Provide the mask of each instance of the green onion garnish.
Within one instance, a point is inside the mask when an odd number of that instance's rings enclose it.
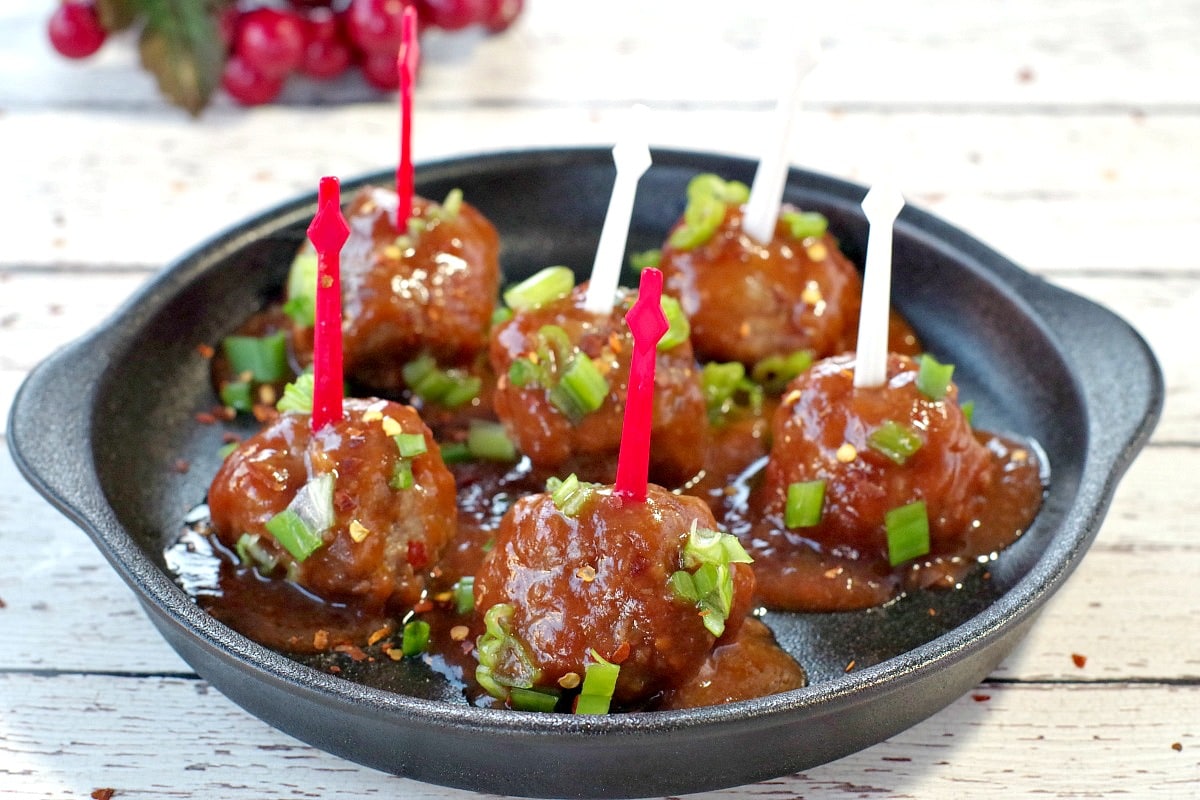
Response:
[[[608,714],[620,671],[619,665],[606,661],[593,648],[589,653],[595,662],[586,665],[581,691],[575,709],[575,714]]]
[[[656,268],[660,265],[662,252],[659,248],[631,254],[630,259],[630,265],[637,271],[652,267]]]
[[[564,266],[552,266],[544,269],[525,280],[504,291],[503,298],[508,307],[514,311],[532,310],[566,296],[571,292],[575,285],[575,276],[572,270]]]
[[[822,214],[814,212],[785,211],[779,216],[787,227],[792,237],[799,240],[811,237],[818,237],[823,235],[828,227],[828,221]]]
[[[446,217],[452,219],[458,216],[461,210],[463,201],[463,192],[458,187],[450,190],[441,204],[441,210]]]
[[[402,633],[402,652],[405,657],[413,657],[425,651],[428,645],[430,636],[430,626],[428,622],[421,620],[412,620],[405,624]]]
[[[761,410],[763,398],[763,388],[746,378],[744,366],[739,362],[707,362],[701,370],[701,381],[710,423],[719,425],[729,413],[739,406],[748,407],[756,414]],[[744,398],[745,403],[739,403],[739,398]]]
[[[282,380],[290,374],[287,358],[287,333],[282,330],[275,333],[260,337],[234,335],[225,337],[222,342],[222,348],[229,361],[231,370],[238,375],[249,373],[253,380],[263,383],[269,383]]]
[[[683,570],[677,570],[671,576],[669,580],[669,585],[675,596],[683,600],[694,603],[700,601],[700,596],[696,587],[692,574]]]
[[[479,459],[493,461],[508,462],[515,461],[517,457],[516,447],[508,437],[506,430],[501,423],[473,420],[468,430],[467,447],[472,456]]]
[[[560,376],[558,387],[562,392],[551,391],[549,398],[552,403],[571,418],[576,419],[600,408],[608,395],[609,389],[607,381],[596,366],[593,360],[585,354],[581,353],[574,357]]]
[[[296,560],[301,562],[322,546],[323,540],[320,534],[308,527],[296,512],[288,508],[278,513],[265,523],[265,528]]]
[[[675,229],[669,237],[669,244],[676,249],[690,250],[703,244],[711,238],[724,220],[728,205],[741,205],[749,199],[749,189],[745,184],[735,181],[726,182],[716,175],[709,173],[693,176],[687,187],[688,202],[683,215],[683,224]]]
[[[297,324],[304,327],[312,327],[315,323],[315,303],[318,268],[318,257],[314,250],[306,248],[296,255],[290,268],[286,286],[286,301],[282,310]]]
[[[812,350],[798,350],[786,355],[778,354],[766,357],[755,364],[751,374],[753,380],[763,386],[766,391],[777,394],[783,391],[791,380],[808,369],[813,361]]]
[[[404,457],[411,457],[422,454],[427,453],[427,445],[425,437],[422,433],[400,433],[392,437],[397,445],[400,455]]]
[[[221,385],[219,393],[222,404],[239,412],[250,412],[253,408],[252,385],[248,382],[239,380],[225,383]]]
[[[521,642],[511,634],[509,628],[515,611],[513,606],[508,604],[497,604],[488,609],[484,616],[485,632],[477,641],[476,656],[478,663],[475,674],[476,680],[491,695],[499,699],[507,698],[510,687],[532,688],[541,676],[541,672],[535,665]],[[499,668],[507,671],[498,672]]]
[[[393,473],[389,481],[389,487],[396,490],[405,490],[411,488],[415,485],[415,477],[412,470],[412,464],[410,459],[402,457],[396,461],[393,469]]]
[[[523,388],[533,383],[537,383],[542,374],[542,370],[530,360],[525,358],[517,358],[510,365],[508,373],[509,382],[517,388]]]
[[[547,690],[514,687],[509,690],[509,703],[514,710],[548,713],[554,712],[560,697],[558,693]]]
[[[694,523],[681,553],[682,570],[674,571],[668,584],[677,598],[698,606],[704,626],[716,637],[722,636],[732,605],[734,584],[730,565],[734,563],[751,563],[752,559],[735,536],[698,527]],[[695,569],[690,575],[685,569]]]
[[[443,462],[447,464],[460,463],[472,460],[472,455],[469,447],[466,442],[449,442],[441,444],[440,449]]]
[[[948,393],[954,368],[953,364],[941,364],[931,355],[927,353],[919,357],[919,367],[916,382],[916,386],[920,392],[933,400],[940,400]]]
[[[233,453],[237,448],[238,442],[234,441],[224,444],[217,452],[218,456],[223,460]]]
[[[291,412],[295,413],[310,414],[312,409],[314,386],[314,375],[310,372],[299,375],[293,382],[286,385],[282,396],[276,405],[277,410],[284,413]]]
[[[927,554],[930,549],[930,537],[926,505],[924,501],[918,501],[890,510],[885,514],[885,522],[890,564],[894,566],[914,558]]]
[[[821,519],[826,483],[823,479],[810,481],[790,483],[788,487],[785,508],[785,525],[790,528],[812,527],[818,524]]]
[[[271,553],[263,547],[259,536],[255,534],[243,533],[235,544],[235,551],[241,563],[248,566],[252,566],[265,576],[269,576],[278,565],[278,557]]]
[[[474,576],[463,576],[453,585],[453,594],[457,613],[462,614],[467,614],[473,611],[475,606],[474,599]]]
[[[870,433],[867,440],[870,447],[883,455],[897,465],[904,465],[909,458],[919,451],[924,441],[915,429],[887,419],[881,426]]]
[[[448,408],[456,408],[476,398],[482,386],[482,380],[459,369],[442,370],[431,355],[424,354],[403,366],[402,372],[405,382],[415,395],[425,401],[438,404]]]
[[[960,407],[966,421],[969,426],[973,424],[973,416],[975,409],[975,400],[971,400],[962,403]]]
[[[512,309],[504,306],[499,306],[493,310],[489,325],[494,328],[512,319],[513,315]]]
[[[580,481],[573,472],[565,479],[552,478],[547,481],[546,488],[555,506],[564,516],[571,517],[577,516],[582,507],[601,485],[599,484]]]
[[[430,375],[437,371],[436,360],[430,354],[423,354],[417,358],[407,363],[402,367],[401,372],[406,384],[412,388]]]
[[[690,335],[690,323],[676,298],[663,294],[660,302],[669,327],[667,331],[657,344],[657,351],[666,352],[687,341]]]

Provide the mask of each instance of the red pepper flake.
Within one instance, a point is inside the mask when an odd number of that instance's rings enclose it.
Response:
[[[937,610],[931,607],[932,608],[928,608],[928,615],[931,617],[936,617],[938,614]]]
[[[846,666],[844,669],[844,672],[847,673],[851,672],[854,668],[856,664],[856,660],[852,659]]]
[[[415,571],[423,568],[428,565],[429,561],[425,546],[422,541],[413,539],[407,543],[407,562]]]
[[[987,694],[972,694],[971,697],[975,702],[986,702],[990,700],[991,696]]]
[[[335,510],[341,513],[346,514],[357,507],[357,502],[351,493],[343,489],[337,489],[334,494],[333,503]]]
[[[188,460],[180,458],[175,460],[172,467],[175,472],[181,474],[186,474],[190,468],[190,463]]]
[[[215,349],[211,346],[202,342],[201,344],[197,345],[196,350],[200,356],[206,359],[211,359],[215,354]]]
[[[90,797],[94,800],[111,800],[115,793],[115,789],[111,788],[97,788],[91,792]]]
[[[392,632],[392,627],[389,625],[385,625],[372,633],[368,639],[367,643],[369,646],[375,644]]]
[[[194,416],[195,421],[200,424],[207,425],[212,425],[216,423],[217,419],[215,415],[209,412],[197,412]]]
[[[1081,669],[1085,667],[1087,660],[1087,656],[1076,653],[1073,653],[1071,656],[1072,661],[1076,667]]]
[[[1182,744],[1179,742],[1175,742],[1171,744],[1171,749],[1177,752],[1181,752],[1183,748]]]
[[[609,660],[613,663],[620,664],[627,660],[631,651],[631,644],[627,641],[623,641],[613,653]]]
[[[355,662],[360,662],[366,659],[367,657],[364,651],[356,645],[350,644],[340,644],[335,647],[333,651],[347,655]]]
[[[432,602],[428,598],[424,598],[413,606],[413,613],[418,614],[427,613],[433,610],[434,606]]]

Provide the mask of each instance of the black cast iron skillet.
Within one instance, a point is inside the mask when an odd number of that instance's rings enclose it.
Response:
[[[820,615],[769,613],[764,620],[811,675],[809,687],[760,699],[704,709],[589,717],[476,709],[430,671],[408,664],[338,677],[252,642],[205,614],[178,586],[163,559],[187,509],[200,502],[218,463],[220,427],[196,425],[193,414],[215,404],[198,344],[214,344],[276,294],[316,207],[313,195],[294,200],[219,235],[165,269],[99,329],[52,356],[29,375],[12,408],[9,432],[15,462],[37,490],[83,528],[139,597],[155,626],[197,673],[250,712],[295,737],[355,762],[423,781],[480,791],[539,797],[639,797],[717,789],[784,775],[835,759],[885,739],[942,709],[983,679],[1024,635],[1043,604],[1076,566],[1100,527],[1116,484],[1157,421],[1164,393],[1159,365],[1143,340],[1113,313],[1030,275],[968,235],[911,206],[902,211],[895,230],[894,299],[932,353],[954,364],[962,398],[975,400],[978,427],[1036,438],[1050,461],[1051,482],[1044,507],[1031,530],[954,592],[912,594],[880,610]],[[418,193],[437,200],[456,187],[498,226],[506,278],[517,279],[554,263],[589,271],[615,173],[609,149],[552,149],[469,156],[418,168]],[[640,185],[627,249],[632,253],[658,246],[683,207],[687,180],[700,171],[751,182],[753,161],[660,149]],[[785,200],[825,214],[849,257],[861,264],[867,228],[859,205],[866,188],[817,174],[791,170]],[[361,184],[393,180],[385,172],[344,184],[346,196]],[[181,457],[192,464],[186,475],[170,468]]]

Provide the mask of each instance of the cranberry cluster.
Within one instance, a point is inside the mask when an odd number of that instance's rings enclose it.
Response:
[[[220,81],[226,93],[241,105],[262,105],[277,98],[290,74],[299,74],[318,79],[333,78],[356,66],[369,84],[383,91],[395,90],[398,85],[396,58],[400,42],[402,12],[407,5],[415,5],[421,26],[457,30],[478,24],[495,33],[505,30],[521,12],[525,0],[289,0],[273,3],[263,0],[238,0],[220,12],[217,26],[228,55]],[[62,0],[49,19],[48,34],[55,51],[68,58],[85,58],[100,49],[108,34],[98,16],[94,0]]]

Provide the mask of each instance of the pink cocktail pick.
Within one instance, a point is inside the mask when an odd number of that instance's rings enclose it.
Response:
[[[342,320],[340,282],[340,253],[349,236],[349,226],[341,211],[339,180],[334,177],[322,177],[319,186],[317,211],[307,231],[318,256],[314,341],[314,387],[311,429],[315,432],[343,417]]]
[[[645,268],[641,274],[638,299],[625,317],[634,340],[620,449],[614,491],[623,498],[637,502],[645,501],[647,490],[650,442],[653,417],[653,403],[657,345],[670,327],[661,306],[663,274],[655,268]]]
[[[396,227],[403,232],[412,213],[414,189],[414,173],[411,154],[413,90],[419,56],[417,7],[409,5],[404,8],[402,17],[401,40],[397,58],[397,66],[399,79],[400,127],[399,158],[396,176],[396,188],[398,200]]]

